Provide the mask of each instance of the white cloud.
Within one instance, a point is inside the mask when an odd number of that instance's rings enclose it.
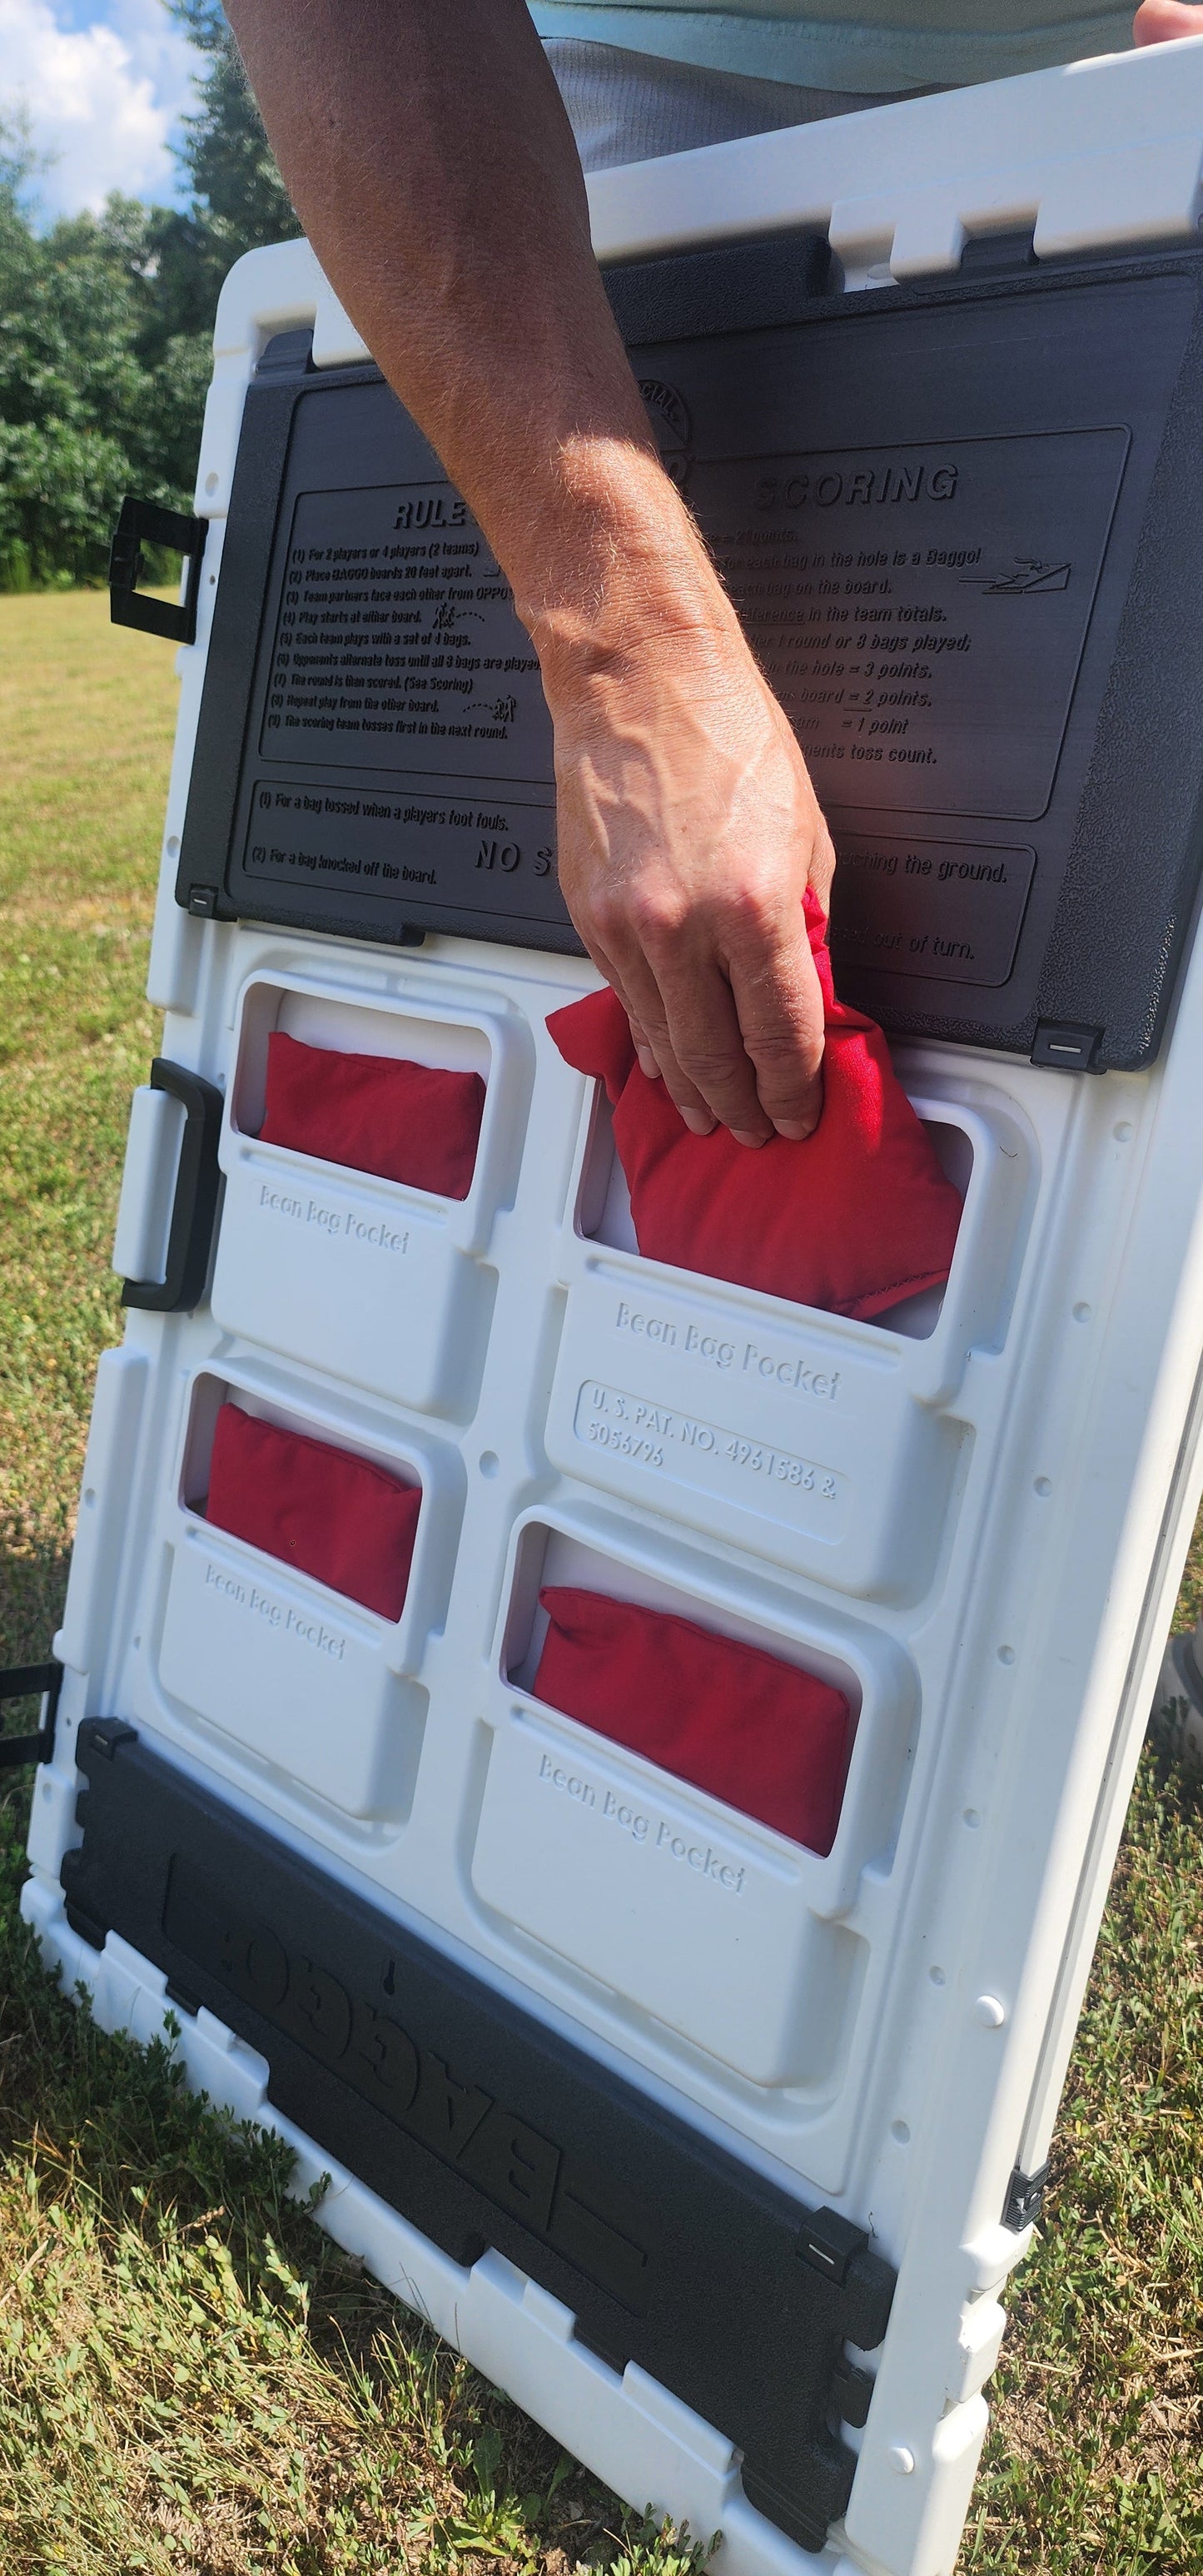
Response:
[[[22,105],[28,110],[35,148],[57,156],[38,184],[39,199],[49,215],[100,207],[111,188],[163,200],[175,192],[175,169],[166,145],[181,111],[193,103],[189,79],[198,57],[156,0],[109,0],[108,8],[53,6],[51,0],[0,0],[0,113]]]

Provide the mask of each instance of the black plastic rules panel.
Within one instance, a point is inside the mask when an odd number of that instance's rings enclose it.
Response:
[[[895,2275],[854,2225],[829,2210],[812,2211],[757,2176],[503,1997],[252,1826],[145,1748],[128,1726],[92,1720],[79,1729],[81,1847],[66,1853],[61,1870],[71,1923],[97,1945],[111,1928],[168,1975],[174,1995],[208,2007],[268,2060],[270,2101],[462,2266],[492,2245],[574,2311],[579,2336],[619,2369],[632,2359],[741,2448],[747,2496],[807,2550],[819,2550],[848,2499],[856,2460],[830,2422],[864,2423],[872,2382],[846,2358],[845,2343],[872,2350],[885,2333]]]
[[[1199,879],[1203,688],[1202,251],[981,271],[914,288],[831,296],[825,247],[806,234],[611,267],[606,279],[668,467],[685,491],[809,761],[839,850],[832,939],[843,988],[890,1026],[1094,1068],[1145,1063],[1155,1050]],[[178,877],[183,905],[386,941],[448,931],[554,949],[579,948],[557,887],[550,729],[536,662],[488,543],[412,422],[372,367],[315,372],[302,334],[271,344],[247,399]]]

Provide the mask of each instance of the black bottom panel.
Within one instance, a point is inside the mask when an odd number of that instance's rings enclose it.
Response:
[[[856,2459],[831,2425],[863,2422],[871,2383],[845,2359],[844,2343],[872,2350],[884,2335],[895,2277],[861,2231],[831,2210],[812,2211],[743,2166],[588,2056],[189,1782],[116,1721],[89,1721],[78,1733],[83,1844],[65,1855],[61,1873],[73,1925],[97,1945],[111,1928],[167,1974],[178,1994],[208,2007],[269,2061],[269,2100],[462,2266],[492,2245],[574,2311],[581,2340],[619,2369],[632,2359],[741,2448],[747,2496],[805,2549],[818,2551],[848,2500]]]

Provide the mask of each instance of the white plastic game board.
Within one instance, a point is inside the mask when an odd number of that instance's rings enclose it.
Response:
[[[1080,1075],[945,1041],[900,1045],[896,1065],[965,1204],[947,1291],[871,1325],[639,1259],[605,1109],[547,1038],[546,1014],[597,982],[577,960],[436,935],[419,950],[188,915],[175,901],[176,867],[246,383],[271,335],[312,324],[318,369],[366,355],[302,241],[241,260],[223,290],[195,506],[209,523],[195,644],[180,651],[182,698],[148,989],[166,1014],[163,1055],[221,1091],[223,1191],[209,1288],[191,1313],[130,1312],[124,1343],[101,1361],[66,1615],[56,1751],[35,1785],[25,1914],[105,2026],[151,2038],[168,2008],[165,1973],[111,1930],[101,1951],[67,1922],[59,1867],[82,1835],[74,1745],[86,1718],[119,1720],[181,1777],[373,1906],[774,2190],[847,2219],[898,2277],[883,2342],[853,2358],[874,2380],[847,2509],[818,2551],[804,2551],[744,2494],[734,2441],[635,2361],[622,2369],[575,2337],[566,2303],[495,2248],[461,2266],[267,2098],[268,2063],[210,2008],[176,2008],[189,2078],[240,2112],[275,2121],[296,2146],[298,2189],[329,2173],[321,2223],[624,2496],[721,2540],[731,2576],[951,2576],[982,2439],[1007,2277],[1021,2258],[1199,1486],[1203,1271],[1203,951],[1187,943],[1161,1048],[1146,1070]],[[1195,239],[1203,205],[1203,41],[706,149],[590,182],[602,261],[810,224],[828,232],[850,291],[955,270],[966,241],[1034,226],[1036,258]],[[666,1608],[839,1683],[856,1716],[851,1768],[834,1848],[821,1858],[558,1716],[529,1693],[548,1578]],[[392,1624],[211,1529],[199,1511],[217,1405],[228,1391],[249,1411],[396,1468],[424,1491],[405,1612]],[[260,1142],[265,1051],[273,1027],[311,1043],[483,1072],[486,1119],[470,1196],[455,1204]],[[182,1110],[168,1092],[136,1095],[114,1266],[139,1281],[163,1276]]]

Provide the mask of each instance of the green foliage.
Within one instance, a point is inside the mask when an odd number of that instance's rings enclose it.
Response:
[[[35,219],[38,166],[23,122],[0,124],[0,589],[21,590],[103,580],[112,525],[125,492],[188,508],[210,359],[212,321],[222,278],[241,252],[298,230],[217,0],[164,0],[200,55],[196,112],[186,119],[178,157],[193,191],[188,211],[156,207],[113,193],[99,217],[84,213],[39,232]]]
[[[193,185],[193,217],[206,231],[209,243],[224,250],[224,267],[245,250],[295,235],[299,230],[218,0],[165,0],[168,11],[205,59],[206,68],[198,84],[198,112],[183,120],[185,138],[178,155]]]

